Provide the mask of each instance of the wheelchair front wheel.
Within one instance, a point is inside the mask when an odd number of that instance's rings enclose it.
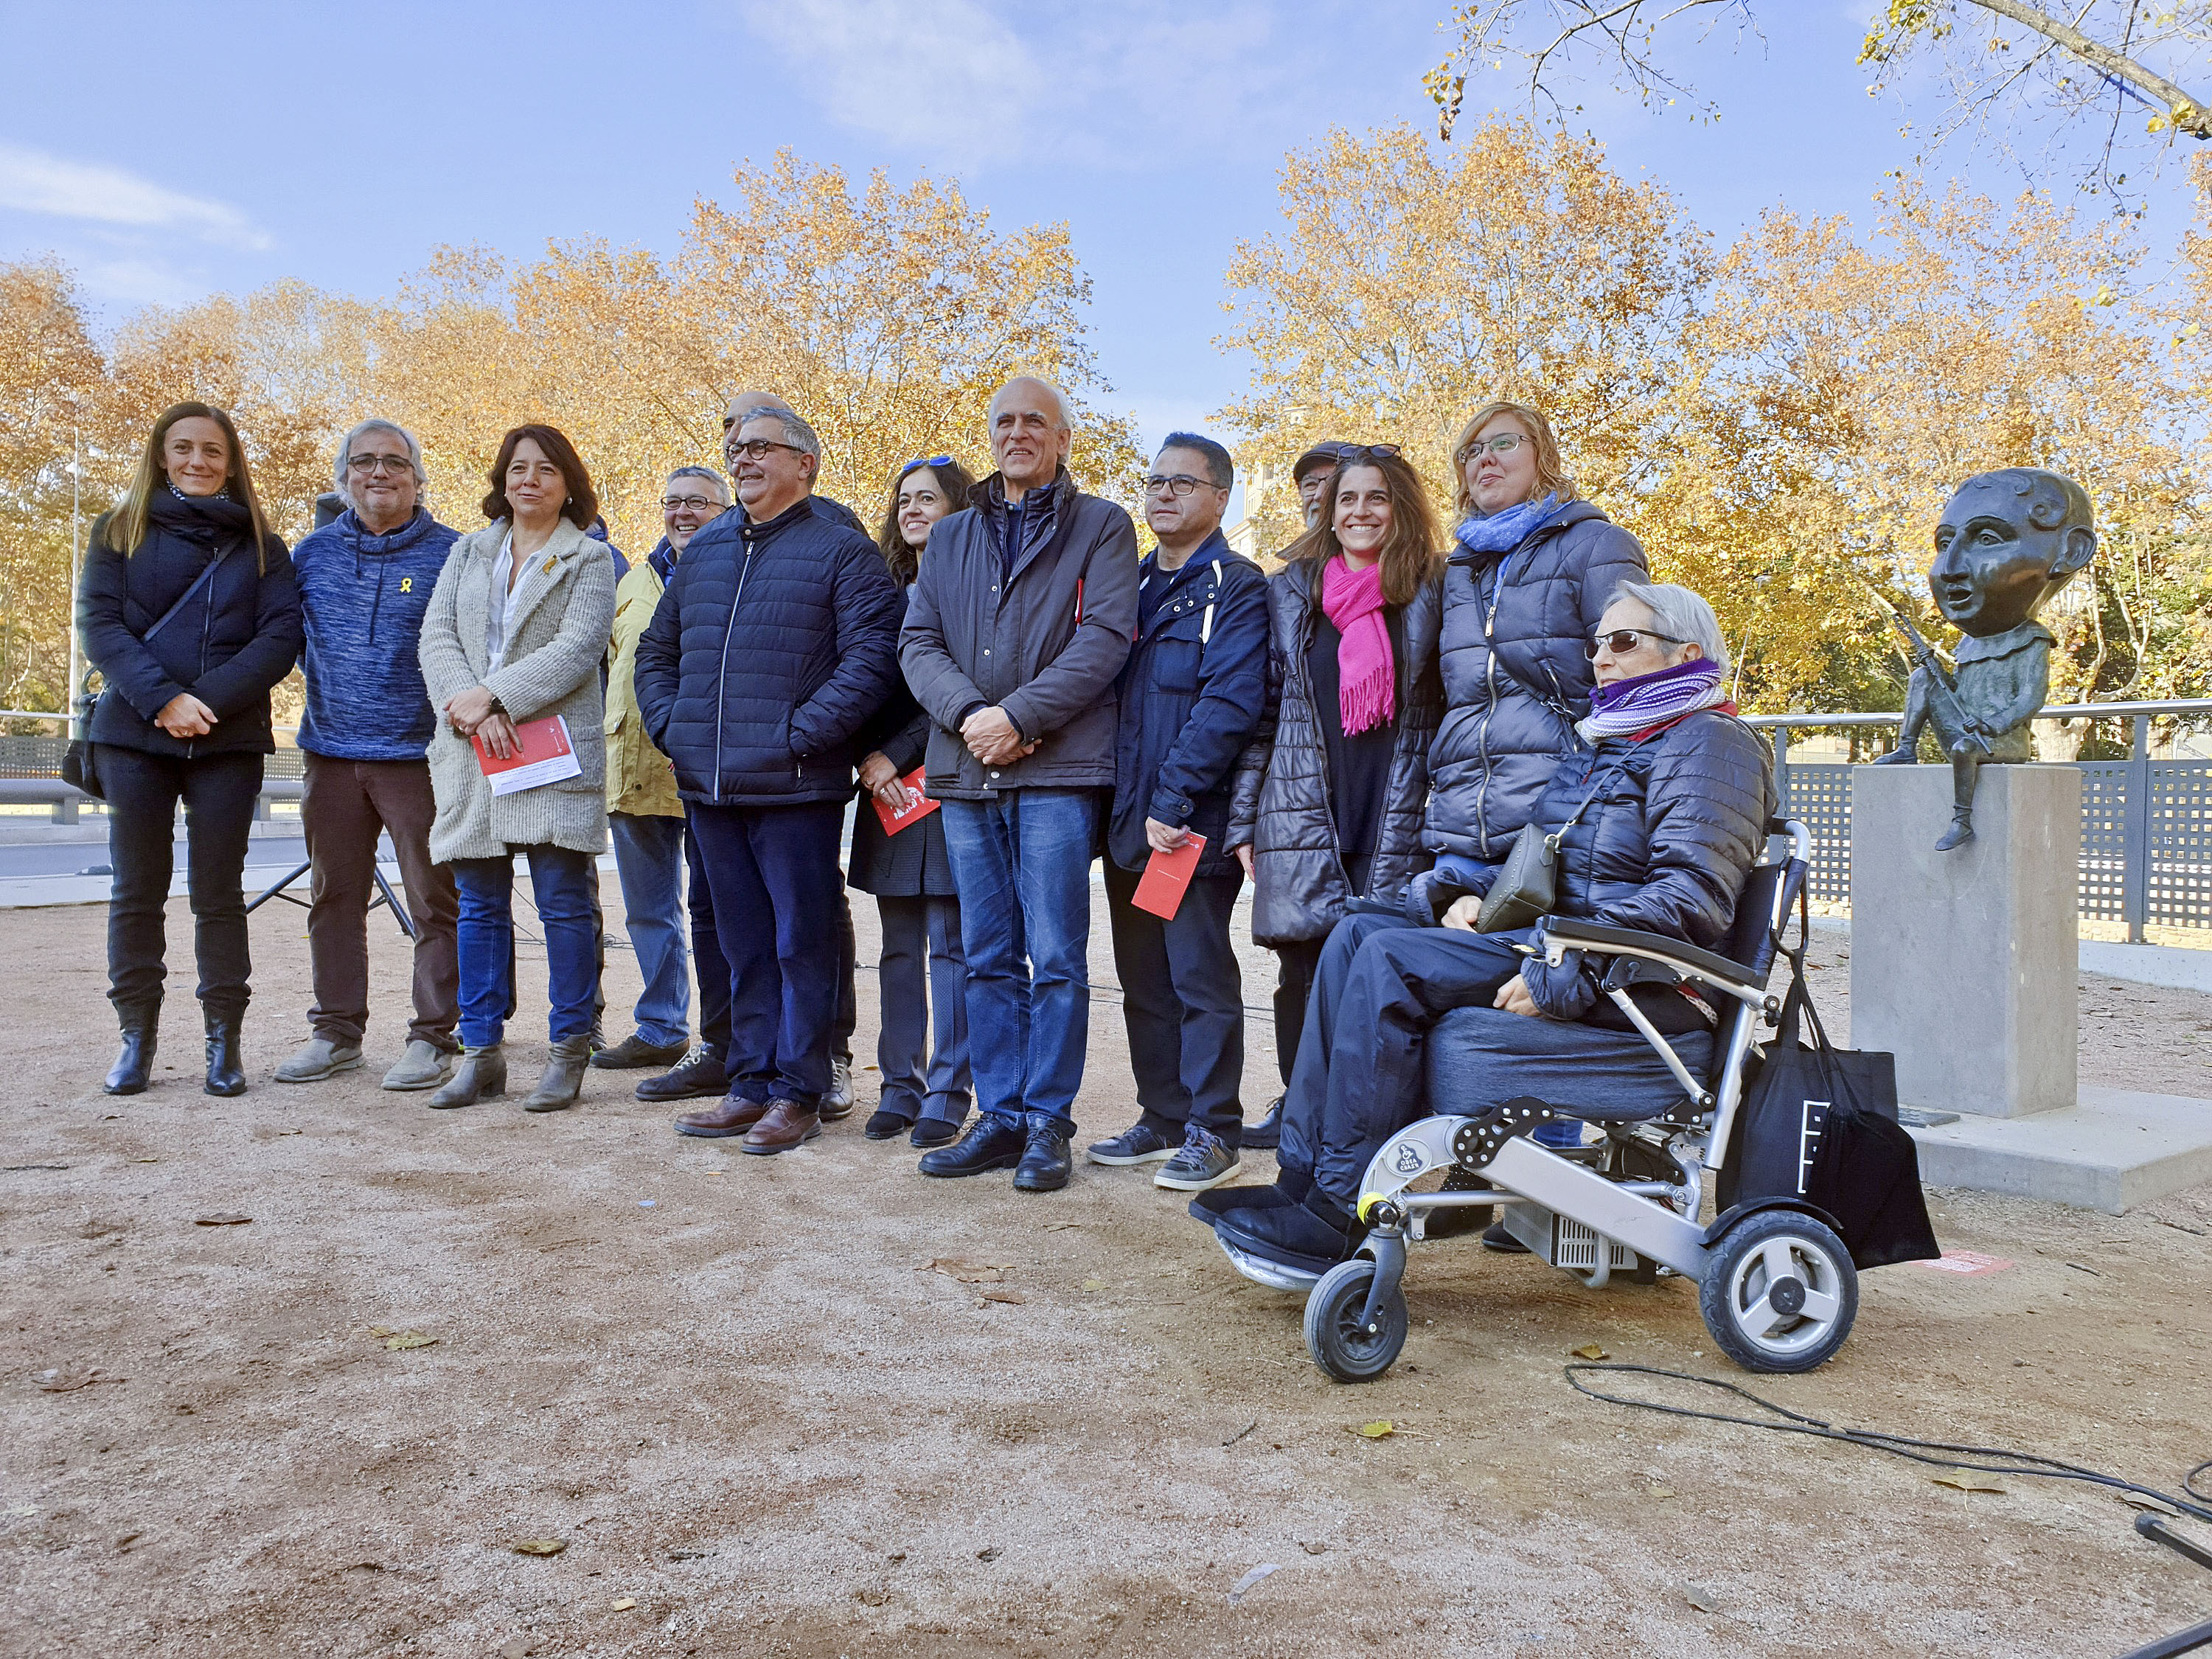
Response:
[[[1699,1289],[1700,1312],[1714,1340],[1729,1357],[1748,1371],[1790,1374],[1813,1370],[1830,1358],[1847,1338],[1855,1319],[1858,1298],[1856,1270],[1843,1243],[1832,1229],[1809,1215],[1790,1210],[1771,1210],[1752,1214],[1731,1227],[1715,1245]]]
[[[1316,1364],[1335,1380],[1352,1383],[1373,1380],[1389,1369],[1402,1350],[1408,1329],[1407,1309],[1401,1290],[1394,1290],[1377,1310],[1373,1330],[1361,1323],[1376,1268],[1375,1261],[1363,1257],[1337,1264],[1316,1283],[1305,1304],[1303,1324],[1306,1344]]]

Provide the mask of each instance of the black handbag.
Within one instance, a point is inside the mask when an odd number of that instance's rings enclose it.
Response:
[[[1559,848],[1564,836],[1610,780],[1626,763],[1625,759],[1601,775],[1571,814],[1549,831],[1533,823],[1522,826],[1480,908],[1474,930],[1480,934],[1523,929],[1552,911],[1557,902],[1557,871]]]
[[[1863,1268],[1939,1255],[1920,1185],[1916,1145],[1899,1122],[1893,1054],[1837,1048],[1829,1040],[1805,985],[1803,924],[1809,908],[1800,894],[1800,944],[1787,954],[1795,969],[1776,1036],[1739,1107],[1732,1149],[1716,1196],[1722,1209],[1771,1196],[1800,1199],[1832,1217],[1856,1266]]]
[[[63,781],[94,799],[106,799],[99,775],[95,746],[88,735],[98,699],[79,698],[80,713],[72,717],[70,736],[60,768]],[[141,637],[142,642],[149,641],[210,581],[217,568],[240,543],[235,543],[218,551],[179,597]],[[108,695],[105,687],[100,696]]]

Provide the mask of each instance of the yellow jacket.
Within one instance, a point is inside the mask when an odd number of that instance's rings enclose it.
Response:
[[[606,757],[605,787],[608,811],[639,816],[684,816],[671,762],[653,745],[646,733],[635,690],[634,675],[638,641],[651,620],[665,586],[648,558],[638,560],[618,583],[609,647],[610,668],[604,724]]]

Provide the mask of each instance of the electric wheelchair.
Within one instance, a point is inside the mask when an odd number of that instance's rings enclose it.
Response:
[[[1717,954],[1666,936],[1559,916],[1545,924],[1546,958],[1555,966],[1570,949],[1609,959],[1603,991],[1658,1054],[1680,1088],[1677,1095],[1557,1110],[1534,1098],[1505,1102],[1473,1115],[1433,1115],[1401,1129],[1378,1150],[1364,1175],[1358,1211],[1371,1227],[1357,1256],[1315,1278],[1223,1243],[1241,1273],[1276,1288],[1308,1291],[1303,1332],[1315,1363],[1340,1382],[1379,1377],[1401,1352],[1409,1321],[1401,1284],[1409,1244],[1422,1241],[1442,1211],[1496,1206],[1505,1228],[1543,1262],[1573,1272],[1593,1289],[1620,1275],[1650,1283],[1663,1268],[1695,1280],[1704,1322],[1723,1352],[1752,1372],[1797,1372],[1818,1367],[1842,1346],[1855,1319],[1859,1292],[1852,1256],[1826,1216],[1795,1197],[1758,1198],[1725,1208],[1711,1224],[1698,1221],[1709,1175],[1726,1191],[1738,1111],[1758,1054],[1759,1030],[1779,1018],[1782,1000],[1766,988],[1809,866],[1812,840],[1803,824],[1774,818],[1761,857],[1749,873],[1724,950]],[[1707,1077],[1696,1076],[1628,995],[1629,984],[1688,982],[1721,1010]],[[1528,1131],[1551,1121],[1580,1121],[1602,1132],[1594,1144],[1557,1152],[1528,1139]],[[1446,1185],[1416,1193],[1414,1184],[1441,1173]]]

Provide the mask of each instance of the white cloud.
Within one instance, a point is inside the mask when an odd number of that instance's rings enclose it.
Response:
[[[1040,66],[1023,43],[977,0],[753,0],[744,11],[751,29],[794,64],[832,118],[847,125],[931,152],[933,165],[955,167],[982,161],[994,140],[1012,137],[1047,88]]]
[[[206,243],[261,252],[274,245],[240,210],[224,203],[173,191],[122,168],[73,161],[23,147],[0,143],[0,208],[118,226],[182,232]]]

